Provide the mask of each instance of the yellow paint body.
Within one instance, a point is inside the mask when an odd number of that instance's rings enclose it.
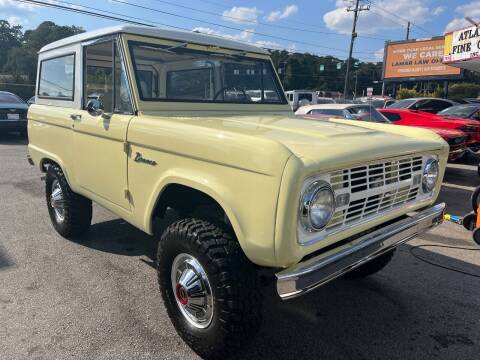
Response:
[[[287,105],[144,102],[140,100],[132,70],[131,60],[127,54],[126,62],[128,77],[132,85],[134,106],[138,110],[135,115],[114,114],[109,117],[92,117],[84,110],[45,105],[32,105],[29,110],[29,153],[35,164],[40,165],[46,160],[53,160],[61,166],[73,191],[88,197],[147,233],[152,233],[152,212],[161,193],[170,184],[182,184],[208,194],[220,204],[232,225],[242,249],[251,261],[261,266],[286,267],[298,262],[306,255],[331,244],[411,211],[432,204],[439,193],[439,185],[433,197],[423,203],[414,203],[391,212],[386,216],[340,232],[312,245],[300,246],[297,241],[298,207],[302,184],[310,176],[366,163],[373,160],[393,158],[410,154],[438,154],[442,179],[448,155],[448,145],[434,133],[423,129],[347,120],[318,120],[295,118]],[[125,49],[129,39],[164,43],[169,41],[122,34],[121,43]],[[157,162],[156,166],[133,161],[138,151],[144,158]],[[71,120],[70,114],[82,114],[82,121]],[[252,57],[265,58],[265,55],[251,53]],[[124,143],[128,143],[130,151],[124,152]]]

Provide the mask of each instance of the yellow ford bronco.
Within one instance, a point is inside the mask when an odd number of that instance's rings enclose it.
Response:
[[[120,26],[81,34],[49,44],[40,50],[35,104],[28,111],[29,161],[46,174],[46,198],[49,215],[56,231],[66,238],[80,237],[89,229],[92,217],[92,200],[145,232],[159,237],[157,264],[161,295],[169,315],[180,336],[200,355],[209,358],[221,358],[236,352],[254,336],[261,322],[262,298],[258,278],[259,271],[271,273],[282,300],[296,297],[345,274],[356,277],[368,276],[383,268],[391,259],[396,247],[441,222],[445,204],[435,205],[448,156],[448,145],[435,134],[423,129],[340,119],[323,120],[294,118],[267,51],[250,45],[212,36],[142,27]]]

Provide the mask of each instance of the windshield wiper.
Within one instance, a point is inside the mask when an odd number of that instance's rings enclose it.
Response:
[[[175,54],[175,52],[171,50],[173,50],[186,47],[190,44],[186,42],[178,45],[173,46],[166,48],[162,48],[160,47],[143,45],[139,46],[141,48],[150,50],[166,52]]]

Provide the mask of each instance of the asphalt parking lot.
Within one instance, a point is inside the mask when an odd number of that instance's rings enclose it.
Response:
[[[13,135],[0,138],[0,359],[198,359],[175,333],[160,299],[153,262],[156,245],[154,240],[98,206],[94,207],[94,223],[85,238],[77,242],[68,241],[58,236],[50,224],[45,203],[43,185],[38,170],[27,163],[25,141]],[[243,358],[258,359],[478,359],[480,351],[480,252],[471,239],[471,233],[452,223],[447,223],[401,247],[391,264],[378,274],[362,281],[340,279],[301,298],[285,302],[278,299],[271,285],[264,288],[266,298],[263,327],[256,340]],[[469,198],[472,188],[480,183],[475,166],[467,164],[449,166],[440,199],[448,204],[449,212],[460,215],[469,211]]]

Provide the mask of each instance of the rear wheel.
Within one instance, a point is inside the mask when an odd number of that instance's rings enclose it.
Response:
[[[357,268],[346,274],[346,277],[351,278],[360,278],[367,277],[376,273],[381,270],[390,262],[394,255],[395,250],[393,250],[381,255],[365,264]]]
[[[86,198],[73,192],[67,182],[64,173],[58,165],[53,164],[48,167],[46,178],[46,200],[50,218],[54,227],[59,234],[66,238],[74,238],[83,235],[88,229],[91,223],[92,213],[92,201]]]
[[[237,353],[254,337],[261,323],[261,301],[255,266],[246,258],[232,232],[207,221],[195,219],[184,219],[174,223],[165,230],[159,243],[157,260],[159,284],[163,300],[169,316],[178,333],[189,346],[202,357],[210,359],[221,359]]]

